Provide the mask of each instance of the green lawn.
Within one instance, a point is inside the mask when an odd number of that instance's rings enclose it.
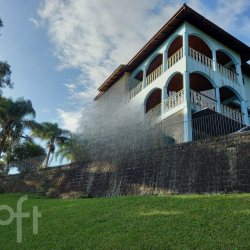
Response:
[[[140,249],[250,249],[250,194],[235,194],[233,195],[189,195],[167,196],[141,196],[68,200],[47,199],[29,195],[29,200],[24,203],[23,212],[32,212],[32,206],[37,204],[42,215],[39,224],[39,235],[32,235],[32,218],[23,218],[23,243],[16,244],[16,220],[10,226],[0,226],[0,249],[49,249]],[[9,205],[16,210],[16,201],[23,194],[5,194],[0,196],[0,205]],[[8,215],[7,211],[0,211],[0,219],[7,219]]]

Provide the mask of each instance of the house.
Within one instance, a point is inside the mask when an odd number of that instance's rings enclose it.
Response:
[[[146,123],[152,127],[158,124],[164,124],[164,130],[167,135],[172,137],[178,142],[186,142],[213,135],[219,135],[231,133],[249,124],[250,94],[250,66],[247,62],[250,58],[250,47],[240,41],[189,7],[185,3],[176,13],[146,44],[126,65],[120,65],[99,88],[99,93],[94,99],[99,110],[100,114],[109,114],[109,119],[115,121],[118,116],[128,116],[133,112],[133,119]]]

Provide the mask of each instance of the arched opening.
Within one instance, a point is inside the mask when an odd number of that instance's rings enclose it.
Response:
[[[160,66],[162,65],[163,61],[163,56],[162,54],[158,54],[150,63],[147,68],[146,75],[147,76],[149,75],[156,69]]]
[[[154,57],[154,58],[149,64],[147,67],[146,74],[146,84],[149,85],[151,83],[162,74],[163,54],[159,54],[158,55]]]
[[[216,100],[215,91],[214,87],[210,80],[208,78],[201,74],[196,72],[190,74],[190,89],[201,94],[206,97],[210,98],[212,100]]]
[[[211,59],[212,59],[212,51],[208,45],[207,44],[207,43],[202,40],[202,39],[195,35],[189,35],[189,39],[188,37],[189,43],[189,47],[194,50],[206,56]]]
[[[157,107],[159,107],[159,103],[160,105],[161,103],[162,90],[160,89],[155,89],[155,90],[151,92],[149,96],[147,98],[145,105],[145,113],[147,113],[151,110],[152,110]]]
[[[217,50],[216,53],[216,57],[217,63],[218,63],[223,66],[229,69],[234,72],[236,72],[236,67],[234,62],[232,58],[233,57],[231,57],[227,54],[221,50]]]
[[[241,105],[239,97],[238,97],[234,91],[229,88],[225,86],[224,86],[220,88],[220,101],[223,106],[229,107],[229,108],[239,112],[241,112]]]
[[[182,36],[177,36],[172,42],[170,46],[168,48],[167,52],[168,58],[169,58],[181,48],[182,48],[183,44],[182,46],[183,41]]]
[[[135,75],[133,78],[132,76],[129,82],[129,90],[133,89],[134,88],[140,84],[142,84],[143,80],[143,71],[141,70],[139,70]]]
[[[167,95],[168,97],[172,96],[178,92],[183,89],[183,77],[181,73],[177,73],[177,74],[173,76],[171,80],[170,80],[168,85],[167,88]]]

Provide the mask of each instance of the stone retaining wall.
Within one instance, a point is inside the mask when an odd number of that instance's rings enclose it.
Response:
[[[94,197],[139,194],[161,194],[184,193],[205,193],[228,192],[250,192],[250,133],[246,132],[227,136],[208,139],[190,143],[179,144],[148,151],[133,152],[119,156],[119,159],[102,159],[91,163],[69,165],[56,168],[50,168],[24,175],[15,175],[0,178],[0,192],[4,193],[9,192],[26,192],[36,193],[53,197],[70,197],[89,196]]]

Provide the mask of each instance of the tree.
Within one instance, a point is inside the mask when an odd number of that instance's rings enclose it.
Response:
[[[5,163],[1,158],[0,161],[0,176],[5,175],[6,171],[5,173]]]
[[[11,81],[11,74],[10,65],[5,61],[0,61],[0,96],[2,95],[2,91],[1,88],[8,87],[12,88],[13,87],[13,83]]]
[[[47,149],[48,149],[46,158],[44,166],[45,168],[48,167],[51,154],[54,154],[57,145],[58,146],[62,146],[68,140],[70,136],[70,131],[59,128],[58,124],[56,123],[42,122],[39,127],[34,127],[32,131],[32,135],[41,139],[42,140],[46,141],[47,145]]]
[[[20,173],[23,173],[35,170],[41,166],[46,156],[46,152],[44,148],[43,147],[39,145],[29,141],[26,141],[20,144],[13,148],[12,152],[8,154],[7,153],[6,162],[8,169],[12,167],[16,167]]]
[[[0,96],[2,95],[2,91],[1,89],[5,87],[9,87],[11,88],[13,87],[13,83],[11,81],[11,74],[10,65],[5,61],[0,61]],[[0,18],[0,28],[4,27],[3,26],[2,20]]]
[[[33,128],[38,125],[34,120],[36,114],[34,109],[30,100],[26,100],[22,98],[19,98],[15,101],[9,98],[0,97],[0,158],[2,153],[6,152],[15,142],[19,142],[21,138],[29,138],[24,134],[25,129]]]
[[[58,146],[58,150],[55,152],[55,156],[56,160],[59,159],[61,163],[65,158],[67,161],[74,162],[78,162],[83,161],[86,157],[85,158],[86,153],[85,151],[84,142],[80,139],[79,135],[78,135],[71,133],[69,137],[67,138],[63,144],[59,144]]]

